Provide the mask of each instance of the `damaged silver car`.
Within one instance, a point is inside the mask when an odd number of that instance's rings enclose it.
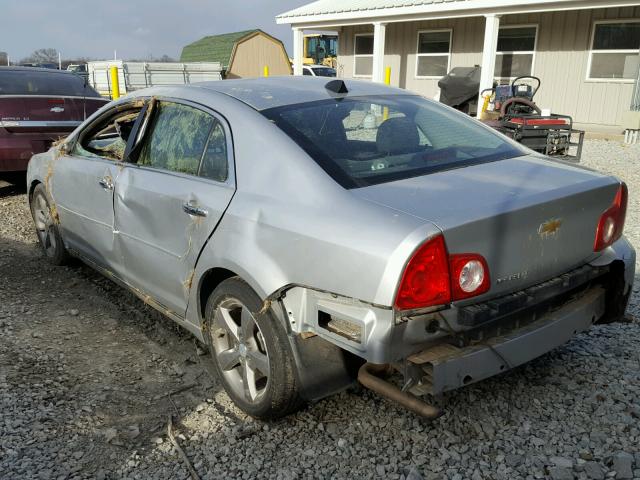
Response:
[[[242,410],[258,418],[275,418],[346,387],[356,381],[424,416],[435,419],[442,411],[427,400],[518,366],[562,344],[594,323],[615,321],[623,317],[634,277],[635,251],[623,235],[628,189],[619,179],[538,155],[462,114],[412,93],[366,82],[292,77],[216,82],[139,91],[102,108],[59,145],[30,159],[28,175],[29,200],[38,236],[47,257],[56,265],[76,256],[126,287],[210,346],[211,359],[228,394]],[[400,373],[401,381],[385,378],[392,370]]]

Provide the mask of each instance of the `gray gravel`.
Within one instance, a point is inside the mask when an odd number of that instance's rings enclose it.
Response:
[[[496,479],[537,478],[567,479],[640,478],[640,281],[634,292],[630,313],[637,319],[631,323],[595,327],[564,346],[516,370],[447,395],[445,416],[430,424],[357,386],[276,423],[258,423],[235,409],[210,373],[204,353],[189,336],[158,316],[138,300],[80,264],[58,269],[46,266],[37,249],[23,192],[0,185],[0,376],[0,479],[130,478],[188,478],[188,472],[166,436],[167,417],[172,414],[177,439],[202,479],[245,478],[282,478]],[[631,241],[640,246],[640,146],[626,147],[613,142],[587,141],[582,164],[620,176],[629,184],[630,200],[626,232]]]

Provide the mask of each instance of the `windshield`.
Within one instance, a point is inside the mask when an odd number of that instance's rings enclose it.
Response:
[[[289,105],[266,110],[261,112],[286,133],[318,163],[333,179],[346,188],[356,188],[414,177],[448,169],[521,156],[524,152],[497,133],[481,125],[463,114],[418,96],[394,96],[356,97]]]
[[[0,95],[35,95],[100,97],[99,94],[89,86],[85,84],[85,80],[81,77],[72,73],[32,71],[26,69],[17,71],[0,71]]]

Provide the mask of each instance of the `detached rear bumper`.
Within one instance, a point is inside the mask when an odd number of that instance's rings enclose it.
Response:
[[[604,288],[598,287],[590,290],[581,297],[546,315],[533,323],[502,336],[494,337],[474,346],[459,348],[449,345],[440,345],[411,356],[407,359],[415,383],[421,393],[440,394],[487,378],[530,361],[563,344],[572,338],[575,334],[586,330],[604,315],[606,292]]]

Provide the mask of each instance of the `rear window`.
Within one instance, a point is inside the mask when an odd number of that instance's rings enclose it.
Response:
[[[418,96],[395,96],[360,97],[326,100],[274,108],[261,112],[288,135],[316,161],[332,178],[345,188],[356,188],[419,176],[443,170],[520,156],[525,153],[499,134],[477,123],[463,114]]]
[[[331,77],[336,77],[336,70],[332,68],[328,67],[317,67],[313,69],[316,76]]]
[[[72,73],[30,71],[26,70],[14,71],[0,71],[0,95],[36,95],[69,96],[99,97],[98,93],[85,83],[84,79],[79,76]]]

